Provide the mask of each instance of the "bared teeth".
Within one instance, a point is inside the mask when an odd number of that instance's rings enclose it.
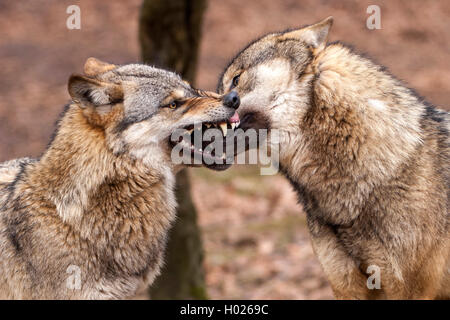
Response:
[[[207,128],[210,128],[211,126],[212,125],[208,123],[206,124],[205,124]]]
[[[236,126],[236,123],[231,123],[230,126],[231,124],[231,129],[234,130]]]
[[[224,136],[228,135],[227,134],[227,123],[225,122],[223,122],[219,124],[220,127],[222,131]]]
[[[193,129],[189,129],[191,130],[187,130],[188,134],[191,134],[193,131]]]

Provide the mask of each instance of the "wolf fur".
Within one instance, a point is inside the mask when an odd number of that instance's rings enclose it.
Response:
[[[140,286],[151,284],[160,271],[167,233],[175,217],[174,174],[181,166],[171,163],[169,138],[173,131],[196,122],[224,121],[234,114],[235,110],[224,105],[221,97],[214,93],[201,92],[192,88],[178,76],[170,72],[139,64],[119,66],[109,64],[90,58],[85,65],[85,75],[71,75],[68,88],[72,99],[59,120],[55,134],[47,149],[39,159],[24,158],[0,164],[0,299],[117,299],[133,296]]]
[[[450,150],[450,118],[447,112],[437,109],[424,101],[380,66],[341,43],[327,44],[327,36],[333,21],[331,17],[319,23],[300,29],[266,35],[252,43],[234,58],[219,81],[218,92],[223,93],[237,91],[242,99],[239,111],[242,129],[261,128],[280,130],[280,167],[295,189],[306,212],[313,248],[338,299],[426,299],[450,297],[449,230]],[[381,288],[374,288],[367,283],[377,266],[380,272]]]

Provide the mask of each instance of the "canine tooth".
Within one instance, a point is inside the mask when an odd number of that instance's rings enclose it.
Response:
[[[208,123],[206,124],[205,124],[207,128],[210,128],[211,126],[212,125]]]
[[[224,123],[220,123],[219,125],[222,131],[224,136],[228,135],[227,134],[227,123],[223,122]]]
[[[236,123],[231,123],[231,129],[234,130],[236,126]]]
[[[189,129],[191,130],[187,130],[190,135],[193,131],[193,129]]]

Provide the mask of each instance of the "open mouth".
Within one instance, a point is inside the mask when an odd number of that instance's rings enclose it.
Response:
[[[177,141],[170,140],[172,147],[179,144],[183,149],[183,153],[189,152],[190,160],[199,159],[202,165],[215,170],[223,170],[232,165],[227,163],[226,144],[234,139],[234,130],[240,127],[240,120],[236,111],[231,118],[222,120],[215,122],[205,122],[192,124],[184,127],[182,136],[179,137]],[[208,130],[214,130],[215,128],[217,134],[208,134]],[[195,161],[190,163],[196,165]],[[234,158],[234,152],[232,156]],[[197,162],[199,166],[201,164]]]

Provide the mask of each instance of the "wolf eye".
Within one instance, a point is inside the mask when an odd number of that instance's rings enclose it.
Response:
[[[232,84],[231,87],[233,88],[237,86],[239,84],[240,76],[241,75],[239,75],[235,76],[232,80]]]
[[[176,101],[174,101],[172,102],[167,106],[171,109],[176,109],[178,107],[178,103]]]

